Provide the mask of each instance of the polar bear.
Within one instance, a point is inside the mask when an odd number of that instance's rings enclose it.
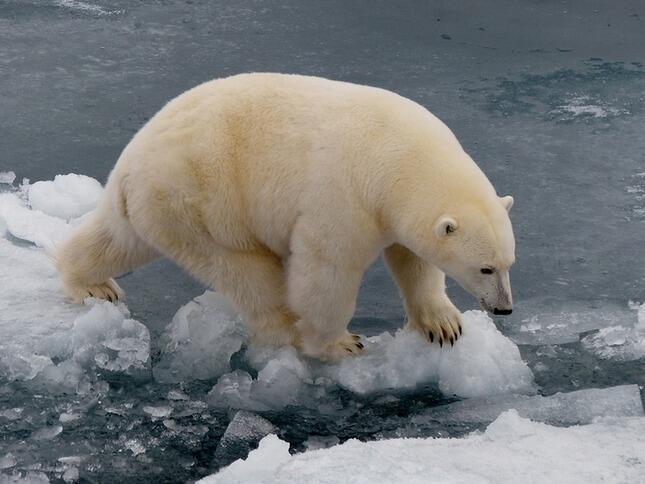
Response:
[[[477,298],[484,309],[501,315],[512,312],[509,267],[514,263],[514,238],[508,211],[513,203],[512,197],[498,197],[490,182],[461,146],[451,131],[425,108],[408,99],[382,89],[314,77],[254,72],[203,83],[169,102],[130,140],[109,176],[102,201],[90,217],[56,250],[55,259],[65,291],[77,302],[89,296],[114,300],[124,296],[113,277],[161,256],[169,257],[196,277],[230,297],[247,320],[253,341],[277,345],[296,345],[305,355],[333,362],[362,351],[360,338],[347,331],[363,273],[382,251],[399,288],[407,311],[408,325],[422,333],[430,342],[454,344],[461,334],[460,313],[445,294],[445,273]]]

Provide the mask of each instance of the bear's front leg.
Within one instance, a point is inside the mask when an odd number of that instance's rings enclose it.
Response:
[[[454,344],[462,333],[460,312],[452,303],[445,293],[445,274],[435,266],[420,258],[406,248],[397,243],[385,249],[385,258],[396,280],[404,299],[408,320],[408,326],[420,332],[432,342],[437,341],[442,347],[444,343]]]
[[[365,269],[378,252],[374,242],[365,232],[359,234],[351,223],[344,224],[338,220],[334,221],[312,220],[309,224],[305,218],[300,218],[294,229],[291,240],[291,253],[288,263],[288,294],[289,306],[301,318],[296,324],[299,339],[298,348],[306,355],[329,362],[336,362],[347,356],[359,354],[364,348],[358,337],[348,332],[347,328],[355,309],[355,303],[361,279]]]

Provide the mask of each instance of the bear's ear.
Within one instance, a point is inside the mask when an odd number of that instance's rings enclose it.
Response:
[[[448,235],[457,230],[458,226],[457,222],[452,217],[448,216],[442,216],[437,223],[435,227],[435,232],[438,237],[444,237]]]
[[[514,200],[512,196],[508,195],[507,196],[501,197],[500,196],[500,201],[506,210],[509,212],[512,207],[514,203]]]

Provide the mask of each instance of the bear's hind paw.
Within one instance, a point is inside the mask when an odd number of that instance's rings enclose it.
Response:
[[[338,340],[332,343],[326,345],[323,351],[310,351],[313,349],[307,345],[302,345],[303,352],[309,356],[331,363],[337,363],[348,356],[358,356],[364,351],[364,345],[360,340],[360,336],[347,332],[346,334]]]
[[[84,287],[70,288],[67,292],[75,302],[82,302],[88,297],[92,297],[106,300],[110,302],[115,302],[124,298],[125,294],[118,284],[112,278],[103,283]]]

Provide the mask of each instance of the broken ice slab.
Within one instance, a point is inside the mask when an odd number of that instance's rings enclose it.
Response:
[[[168,406],[152,406],[144,406],[142,410],[148,415],[152,418],[164,418],[169,416],[173,412],[173,408]]]
[[[588,424],[598,417],[620,417],[643,416],[644,412],[638,385],[624,385],[600,389],[587,389],[566,393],[558,393],[547,397],[541,396],[509,395],[477,398],[473,398],[429,409],[411,418],[409,428],[423,426],[432,421],[447,424],[471,424],[491,422],[506,410],[515,409],[521,417],[554,425]]]
[[[246,457],[251,449],[255,448],[262,438],[276,430],[271,422],[251,412],[242,410],[237,412],[229,424],[216,449],[215,457],[222,463],[229,463],[239,458]]]
[[[634,326],[625,325],[613,326],[601,329],[597,332],[586,336],[582,341],[583,347],[603,359],[615,359],[621,361],[632,361],[645,357],[645,305],[631,304],[632,309],[636,310],[638,315],[638,321]]]
[[[219,293],[208,291],[179,309],[166,329],[163,338],[161,358],[152,370],[157,381],[169,383],[198,379],[206,379],[221,375],[230,370],[230,357],[239,350],[246,339],[246,333],[240,317],[236,313],[229,302]]]
[[[560,302],[539,299],[523,300],[515,306],[513,315],[497,322],[503,328],[504,334],[517,344],[528,345],[545,345],[570,343],[579,341],[580,333],[602,328],[619,325],[633,326],[636,319],[634,312],[627,306],[606,301],[598,302],[576,302],[572,301]]]
[[[35,440],[44,441],[51,440],[57,437],[63,430],[62,425],[54,425],[52,426],[44,427],[35,431],[31,433],[31,438]]]

